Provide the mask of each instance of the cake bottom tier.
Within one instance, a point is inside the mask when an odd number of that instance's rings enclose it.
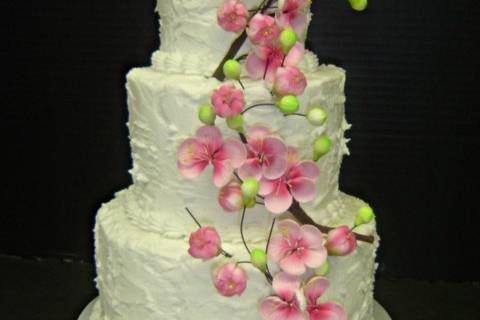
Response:
[[[258,302],[264,297],[272,294],[271,287],[261,273],[249,265],[243,265],[248,274],[248,287],[241,297],[226,298],[219,295],[213,286],[211,278],[211,270],[221,259],[205,262],[193,259],[187,253],[189,239],[174,239],[140,229],[129,221],[126,212],[129,191],[125,190],[117,194],[115,199],[101,207],[97,217],[95,231],[97,278],[97,285],[100,295],[89,320],[102,320],[135,319],[148,320],[152,319],[187,320],[210,319],[249,320],[260,319],[257,309]],[[350,320],[373,320],[374,301],[373,290],[375,266],[375,254],[378,243],[377,239],[375,245],[360,243],[358,248],[352,255],[345,257],[329,257],[331,271],[328,276],[331,285],[322,299],[338,302],[344,307]],[[345,206],[352,215],[365,203],[351,196],[340,194]],[[241,260],[247,258],[243,244],[223,243],[223,248]],[[375,227],[373,223],[359,231],[375,233]]]

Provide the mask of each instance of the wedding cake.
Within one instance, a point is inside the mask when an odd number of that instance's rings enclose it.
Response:
[[[160,0],[157,5],[160,20],[161,48],[153,54],[151,67],[133,69],[127,76],[130,139],[133,162],[131,173],[134,183],[128,189],[118,192],[113,200],[101,207],[96,218],[95,236],[98,297],[83,318],[95,320],[142,319],[299,320],[344,319],[359,320],[375,318],[373,294],[376,252],[379,242],[372,208],[361,200],[339,191],[338,179],[342,159],[348,152],[345,131],[351,127],[345,119],[344,70],[331,65],[319,65],[315,54],[304,49],[304,42],[311,17],[309,0]]]

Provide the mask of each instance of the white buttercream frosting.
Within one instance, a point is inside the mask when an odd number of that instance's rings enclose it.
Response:
[[[261,320],[257,310],[258,301],[272,293],[271,287],[259,271],[248,265],[242,265],[248,273],[247,289],[240,297],[226,298],[219,295],[214,288],[211,279],[211,269],[225,258],[217,258],[213,263],[193,259],[187,254],[188,244],[187,238],[171,239],[159,233],[145,231],[132,224],[128,218],[127,212],[132,200],[131,189],[119,193],[114,200],[103,206],[99,212],[95,229],[96,239],[97,284],[100,291],[100,300],[89,320],[110,320],[131,319],[154,320],[161,319],[184,320],[209,319]],[[374,245],[360,243],[358,248],[350,257],[329,257],[332,268],[328,276],[331,284],[321,301],[330,300],[342,304],[350,320],[372,320],[373,304],[373,290],[375,266],[374,262],[378,238]],[[350,223],[359,207],[366,205],[361,200],[342,194],[338,197],[343,211],[351,213],[329,221],[336,224]],[[247,258],[243,244],[227,241],[223,241],[223,248],[240,260]],[[375,225],[372,223],[361,227],[358,231],[375,235]],[[265,242],[250,245],[265,245]],[[240,237],[237,229],[235,236]]]
[[[152,55],[152,67],[133,69],[127,76],[130,138],[133,162],[131,172],[134,184],[116,195],[115,199],[102,207],[97,216],[95,231],[97,278],[100,297],[89,320],[152,319],[193,320],[202,319],[260,320],[257,309],[258,301],[273,292],[265,277],[249,265],[245,265],[249,278],[247,290],[241,297],[227,298],[220,296],[213,287],[210,274],[215,263],[196,260],[187,254],[188,237],[197,227],[184,209],[189,206],[203,225],[214,225],[222,237],[222,246],[239,260],[248,260],[239,232],[240,213],[224,213],[217,202],[218,189],[213,186],[211,167],[194,180],[183,179],[176,167],[176,151],[182,141],[193,134],[201,125],[197,117],[198,106],[209,102],[212,93],[221,83],[211,76],[238,34],[226,32],[217,25],[216,12],[223,0],[160,0],[156,6],[160,16],[161,48]],[[366,204],[360,200],[339,192],[338,179],[343,155],[348,154],[347,141],[343,134],[351,127],[345,119],[344,102],[345,71],[333,66],[319,66],[317,57],[308,50],[299,66],[307,77],[308,86],[299,99],[301,106],[299,112],[306,113],[312,105],[321,105],[328,114],[328,120],[323,126],[313,127],[302,117],[284,117],[275,107],[261,107],[245,114],[246,126],[258,123],[266,124],[289,144],[297,147],[302,158],[311,158],[312,144],[316,137],[326,133],[332,141],[331,151],[317,162],[320,170],[316,199],[301,206],[317,222],[328,226],[351,225],[358,208]],[[376,250],[379,244],[374,222],[358,228],[359,233],[375,235],[375,244],[359,243],[358,250],[346,257],[331,257],[330,288],[322,299],[336,301],[343,306],[351,320],[370,320],[373,316],[373,289]],[[273,216],[260,206],[247,212],[244,231],[250,247],[264,247]],[[270,91],[263,82],[243,78],[247,105],[272,101]],[[218,118],[217,123],[223,135],[238,138],[237,134],[226,127],[224,120]],[[242,0],[251,9],[263,1],[257,0]],[[246,42],[237,57],[250,50]]]
[[[157,2],[157,11],[160,16],[160,29],[161,47],[159,51],[155,53],[152,59],[154,65],[162,71],[167,71],[183,69],[186,74],[194,74],[211,75],[225,55],[239,34],[225,31],[217,24],[217,11],[223,0],[162,0]],[[250,9],[256,9],[262,0],[243,0],[242,2]],[[241,56],[250,50],[250,45],[246,41],[236,56]],[[306,36],[306,28],[304,34],[300,35],[299,41],[304,43]],[[307,14],[307,28],[311,18],[311,13]]]
[[[181,237],[189,234],[191,221],[184,208],[189,206],[202,222],[213,224],[229,239],[231,233],[237,229],[240,215],[223,212],[217,201],[218,189],[213,185],[210,167],[197,178],[190,180],[182,177],[176,167],[176,151],[181,142],[186,138],[193,135],[201,124],[197,118],[197,110],[200,105],[209,102],[212,91],[220,85],[217,80],[200,76],[169,74],[158,72],[150,68],[142,68],[131,71],[128,76],[129,126],[133,160],[134,164],[131,173],[135,183],[132,189],[138,208],[131,208],[127,214],[137,226],[174,237]],[[311,158],[313,141],[322,134],[327,134],[333,142],[331,151],[318,162],[320,176],[317,182],[317,195],[314,200],[303,205],[306,211],[318,221],[336,214],[347,214],[338,211],[338,179],[342,157],[347,151],[344,131],[348,129],[344,117],[344,105],[345,99],[343,91],[345,78],[344,71],[333,66],[317,66],[316,71],[306,72],[308,86],[304,93],[299,97],[301,106],[299,112],[306,113],[311,105],[322,105],[328,115],[328,120],[325,125],[318,127],[311,126],[305,118],[296,116],[285,117],[274,107],[267,106],[254,109],[245,114],[245,121],[247,125],[262,123],[267,125],[290,145],[296,146],[304,159]],[[253,239],[264,239],[265,229],[270,223],[272,216],[262,206],[249,211],[246,228]],[[271,94],[262,81],[244,80],[247,105],[263,102],[271,102]],[[226,127],[224,119],[217,119],[217,125],[225,136],[238,137],[236,133]]]

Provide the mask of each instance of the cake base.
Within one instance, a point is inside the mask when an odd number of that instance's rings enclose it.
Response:
[[[97,297],[94,300],[90,302],[80,315],[79,320],[102,320],[101,317],[100,303]],[[383,307],[376,301],[374,301],[374,320],[391,320],[391,318]]]

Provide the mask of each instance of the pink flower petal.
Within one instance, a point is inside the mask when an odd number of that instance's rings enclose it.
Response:
[[[208,157],[205,146],[195,138],[189,138],[184,141],[180,146],[177,151],[177,166],[180,172],[184,177],[189,178],[194,178],[201,174],[209,162]]]
[[[297,177],[305,177],[315,181],[317,180],[320,173],[320,171],[316,163],[310,160],[304,160],[299,163],[295,168],[297,172]]]
[[[268,249],[268,256],[271,261],[272,259],[272,262],[277,263],[286,256],[286,254],[290,251],[290,247],[288,242],[286,238],[280,235],[275,235],[271,238],[270,243]]]
[[[299,277],[295,276],[282,272],[275,274],[272,285],[274,292],[284,300],[287,301],[291,301],[295,297],[295,293],[297,289],[299,289],[301,281]]]
[[[247,151],[243,143],[237,140],[231,139],[227,139],[220,148],[217,153],[214,157],[215,160],[229,160],[232,167],[235,168],[239,168],[246,161]]]
[[[299,224],[293,220],[291,219],[287,219],[280,221],[278,224],[278,228],[281,234],[285,237],[287,237],[294,241],[301,239],[303,236],[303,232]]]
[[[284,65],[287,66],[295,66],[303,59],[305,50],[303,45],[301,43],[297,42],[290,50],[285,59]]]
[[[289,166],[290,167],[297,164],[300,160],[299,154],[297,149],[295,147],[289,146],[287,148],[287,162]],[[290,176],[291,176],[290,172],[289,175]]]
[[[317,305],[317,301],[323,294],[328,288],[330,284],[328,279],[327,279],[323,277],[315,277],[311,279],[310,279],[304,288],[304,294],[307,299],[308,304],[311,306],[315,306]]]
[[[269,61],[268,67],[267,71],[265,75],[265,80],[267,81],[267,85],[271,85],[273,84],[275,80],[275,76],[278,69],[281,65],[281,61],[275,60],[271,60],[273,61]]]
[[[248,56],[245,63],[245,67],[250,77],[254,79],[260,79],[263,77],[265,68],[266,68],[266,61],[258,57],[255,53],[251,52]]]
[[[244,204],[243,200],[243,196],[241,191],[240,184],[236,182],[231,182],[219,190],[218,198],[218,202],[221,207],[227,212],[234,212],[238,211],[242,209]]]
[[[290,26],[289,25],[290,19],[289,20],[289,15],[282,12],[283,11],[278,11],[275,16],[275,18],[279,26],[284,27]]]
[[[290,207],[293,201],[292,197],[285,184],[283,183],[279,183],[275,191],[265,197],[265,205],[267,209],[271,212],[275,214],[279,214],[287,211]]]
[[[264,196],[266,196],[274,192],[277,187],[278,183],[284,183],[279,179],[275,180],[271,180],[265,179],[263,176],[259,181],[259,195]],[[260,171],[260,177],[261,175],[261,169]]]
[[[297,35],[301,35],[304,33],[306,25],[306,15],[302,12],[298,11],[294,11],[296,12],[291,13],[289,19],[289,23]]]
[[[224,186],[230,182],[233,176],[233,171],[234,171],[229,161],[212,161],[213,167],[213,181],[216,187],[220,188]]]
[[[286,302],[279,298],[271,296],[266,298],[262,300],[259,306],[259,312],[263,320],[305,320],[306,318],[303,312],[295,305],[290,305]]]
[[[271,180],[276,179],[284,175],[287,168],[287,148],[282,140],[274,137],[268,137],[264,139],[263,149],[266,159],[265,163],[263,167],[263,173],[266,178]]]
[[[262,172],[261,165],[259,159],[255,157],[256,158],[251,158],[246,160],[240,168],[239,167],[238,173],[241,179],[244,180],[249,177],[252,177],[258,180],[262,177]]]
[[[331,302],[320,304],[314,309],[309,311],[310,320],[347,320],[347,315],[341,306],[335,303]]]
[[[307,178],[296,178],[298,179],[289,180],[288,183],[290,187],[291,192],[293,196],[297,201],[302,203],[310,201],[314,199],[316,195],[316,184],[311,180]]]
[[[316,227],[312,225],[304,225],[299,228],[301,228],[303,240],[305,241],[310,249],[315,249],[324,248],[323,245],[324,241],[322,232]]]
[[[262,151],[263,149],[263,143],[264,139],[272,134],[271,130],[267,127],[260,125],[256,125],[247,129],[246,134],[247,139],[249,147],[251,148],[253,152],[258,153]]]
[[[220,131],[217,127],[211,126],[203,126],[197,130],[196,135],[199,141],[206,145],[208,153],[211,156],[214,152],[218,150],[222,144],[222,135]]]
[[[327,259],[328,253],[326,249],[325,248],[321,248],[316,250],[315,249],[305,250],[303,257],[304,264],[308,267],[314,269],[319,268],[324,264]]]
[[[304,262],[304,256],[296,253],[292,253],[280,261],[279,265],[282,270],[287,273],[291,275],[294,275],[298,276],[302,275],[306,272],[306,268]]]

